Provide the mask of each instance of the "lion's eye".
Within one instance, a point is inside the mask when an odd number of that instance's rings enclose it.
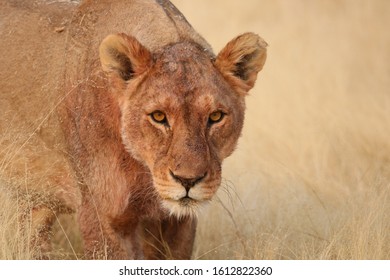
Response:
[[[210,114],[209,119],[209,123],[213,124],[214,123],[220,122],[223,118],[225,114],[224,113],[220,111],[217,111]]]
[[[151,118],[156,122],[161,124],[165,124],[167,123],[167,119],[165,114],[163,112],[159,111],[154,111],[156,112],[151,113]]]

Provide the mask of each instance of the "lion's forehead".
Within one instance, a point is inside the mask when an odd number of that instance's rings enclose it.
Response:
[[[150,98],[146,98],[145,106],[145,110],[151,112],[156,110],[160,110],[169,113],[169,112],[177,114],[181,112],[186,113],[196,112],[203,113],[208,113],[219,108],[222,109],[229,110],[230,104],[226,98],[221,98],[221,97],[210,92],[205,92],[194,94],[180,95],[168,92],[161,92],[161,93]]]
[[[144,85],[144,93],[141,97],[152,105],[158,105],[178,108],[190,105],[196,107],[207,109],[212,109],[215,107],[227,107],[234,106],[234,103],[238,101],[235,93],[215,69],[212,65],[205,66],[197,65],[193,65],[194,63],[178,62],[172,61],[167,63],[167,67],[173,69],[173,73],[168,73],[171,71],[162,71],[150,76]]]

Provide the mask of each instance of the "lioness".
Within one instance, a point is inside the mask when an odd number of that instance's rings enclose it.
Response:
[[[77,211],[80,229],[83,238],[86,258],[137,259],[190,259],[194,240],[198,209],[212,199],[221,182],[221,162],[234,151],[243,126],[246,94],[254,85],[258,73],[265,63],[267,45],[258,35],[246,33],[232,39],[216,56],[208,44],[191,26],[180,12],[168,0],[86,0],[80,4],[48,1],[6,0],[1,3],[0,33],[2,37],[0,48],[2,59],[0,83],[1,93],[1,177],[14,189],[18,190],[18,198],[30,216],[35,233],[34,244],[40,248],[42,254],[49,250],[50,228],[59,213]]]

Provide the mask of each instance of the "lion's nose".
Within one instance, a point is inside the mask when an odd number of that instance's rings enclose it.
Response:
[[[185,188],[187,192],[194,186],[205,178],[207,174],[207,172],[200,176],[193,178],[188,178],[176,175],[171,170],[170,172],[171,176]]]

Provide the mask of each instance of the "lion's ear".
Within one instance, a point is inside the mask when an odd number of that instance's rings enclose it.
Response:
[[[254,86],[257,77],[257,73],[262,69],[266,59],[267,53],[267,43],[259,36],[253,33],[245,33],[230,41],[221,51],[216,58],[215,65],[237,92],[243,95],[247,94],[250,89]]]
[[[126,81],[142,73],[147,70],[151,63],[152,59],[151,53],[135,38],[122,33],[123,34],[115,34],[109,35],[101,42],[99,49],[100,60],[104,71],[119,76],[122,80]]]

